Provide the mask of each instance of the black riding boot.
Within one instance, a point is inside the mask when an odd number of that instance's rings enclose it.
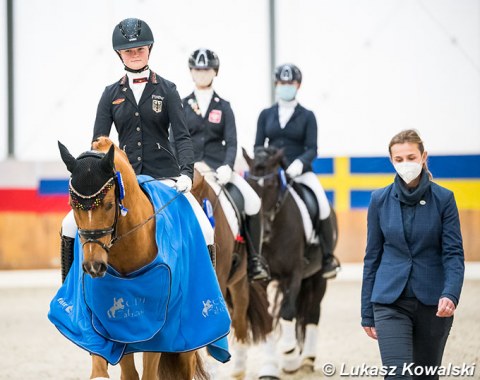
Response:
[[[260,213],[251,216],[247,214],[246,218],[246,232],[248,263],[248,276],[251,281],[270,280],[270,275],[268,265],[261,255],[261,249],[263,229]]]
[[[61,267],[62,283],[65,281],[74,259],[74,245],[75,239],[67,236],[61,235]]]
[[[337,273],[340,269],[340,263],[338,259],[333,255],[333,251],[335,242],[335,233],[333,224],[330,215],[328,218],[319,222],[320,243],[322,250],[323,257],[322,274],[322,278],[328,279],[335,278]]]

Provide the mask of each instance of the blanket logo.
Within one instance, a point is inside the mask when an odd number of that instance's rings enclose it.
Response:
[[[73,305],[67,303],[64,299],[65,298],[58,298],[57,301],[63,308],[66,313],[69,314],[71,313],[73,309]]]
[[[108,318],[113,319],[130,318],[134,317],[138,317],[144,314],[145,298],[141,297],[136,297],[129,302],[129,300],[124,301],[124,298],[119,298],[113,297],[113,305],[107,310],[107,314]]]
[[[208,299],[204,301],[202,301],[203,305],[202,314],[204,318],[208,318],[207,317],[225,312],[227,310],[225,302],[223,298],[224,297],[219,297],[216,299],[212,300]]]

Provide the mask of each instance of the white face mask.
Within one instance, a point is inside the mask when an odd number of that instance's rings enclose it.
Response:
[[[208,87],[211,85],[216,74],[215,70],[211,69],[205,70],[200,70],[192,69],[191,72],[192,78],[197,87]]]
[[[421,163],[413,162],[402,162],[400,163],[394,164],[394,167],[399,176],[404,180],[406,184],[408,184],[418,177],[420,174],[422,170],[422,165]]]

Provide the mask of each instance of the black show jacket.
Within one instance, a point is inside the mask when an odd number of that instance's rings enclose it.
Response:
[[[280,127],[278,103],[271,107],[262,111],[259,116],[257,127],[255,143],[255,147],[263,147],[268,138],[268,145],[278,148],[283,148],[287,166],[296,159],[301,160],[304,166],[303,172],[312,170],[311,163],[317,156],[317,125],[315,116],[313,112],[298,104],[295,108],[294,112],[284,128]]]
[[[114,122],[119,138],[119,145],[126,153],[136,173],[149,175],[155,178],[174,177],[185,174],[193,178],[193,164],[194,160],[192,142],[185,121],[185,117],[180,97],[174,84],[151,71],[149,80],[146,85],[138,105],[131,89],[126,75],[119,81],[106,87],[99,103],[94,128],[93,139],[102,136],[109,136],[112,124]],[[169,127],[175,139],[175,148],[177,155],[173,155],[173,150],[168,139],[169,133]]]
[[[237,142],[235,118],[229,102],[221,98],[214,92],[207,111],[204,118],[201,116],[194,93],[191,94],[182,100],[186,118],[187,125],[192,139],[195,159],[195,161],[204,161],[211,167],[215,169],[223,165],[228,165],[233,169],[237,151]]]

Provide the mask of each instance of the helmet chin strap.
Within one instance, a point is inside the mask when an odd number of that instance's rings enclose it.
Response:
[[[125,71],[127,71],[133,73],[140,73],[144,71],[149,69],[149,66],[147,65],[146,64],[143,68],[136,70],[130,68],[125,65],[124,66]]]

